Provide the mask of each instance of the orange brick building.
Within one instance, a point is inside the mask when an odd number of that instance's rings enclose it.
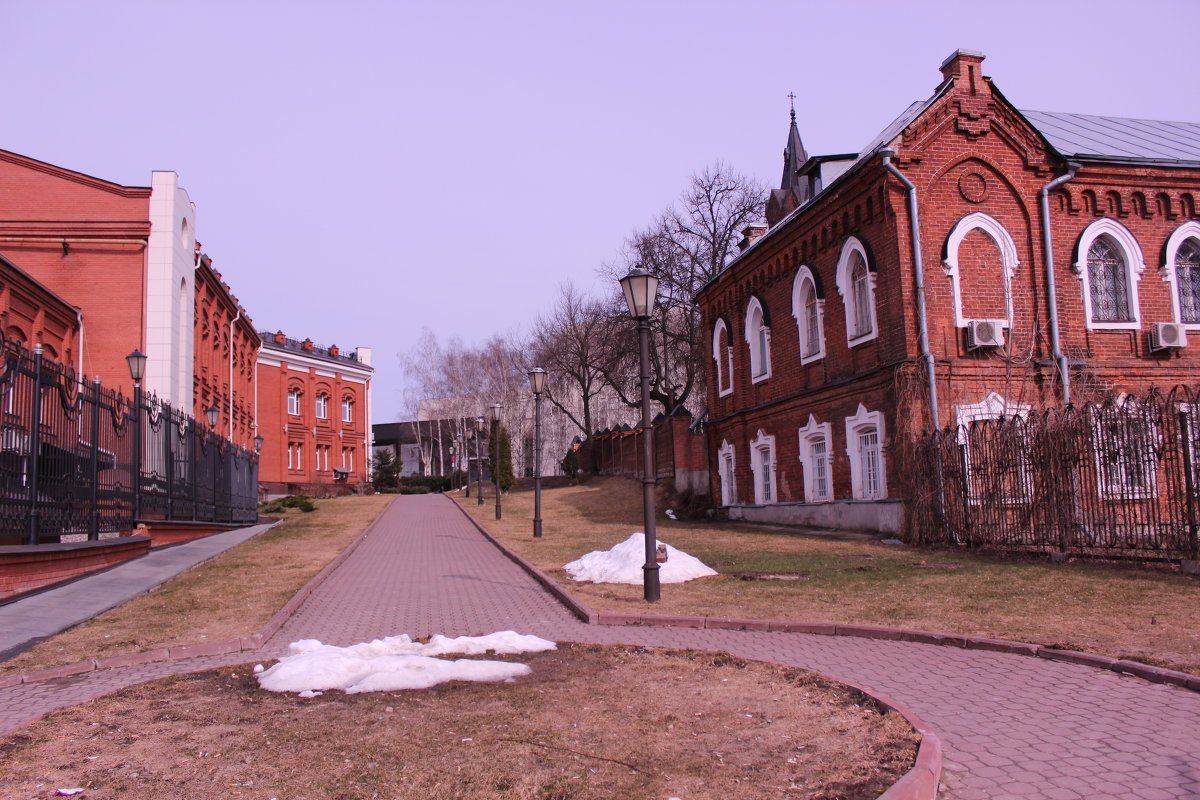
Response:
[[[300,341],[281,333],[261,333],[262,346],[257,359],[257,416],[264,441],[260,458],[259,486],[269,494],[343,492],[362,489],[370,480],[371,409],[370,387],[373,370],[369,347],[343,353],[336,345],[325,347],[307,339]]]
[[[1200,333],[1200,125],[1018,110],[981,71],[982,54],[958,50],[943,63],[941,81],[930,98],[912,104],[859,153],[808,157],[793,118],[780,188],[768,199],[767,226],[747,228],[742,253],[696,296],[710,341],[707,428],[714,497],[737,518],[898,531],[902,520],[893,444],[904,434],[1131,392],[1194,381],[1200,367]],[[1115,445],[1110,458],[1125,458]]]
[[[0,256],[0,330],[5,338],[30,348],[35,344],[41,344],[45,357],[73,367],[77,366],[81,311],[47,289],[7,259]]]

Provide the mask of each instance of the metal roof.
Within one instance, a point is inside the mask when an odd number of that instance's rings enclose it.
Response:
[[[1200,164],[1200,123],[1177,122],[1065,113],[1021,110],[1022,114],[1041,132],[1055,149],[1064,156],[1095,157],[1111,159],[1162,162],[1192,162]]]

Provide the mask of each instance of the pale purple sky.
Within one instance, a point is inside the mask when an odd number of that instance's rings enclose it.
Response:
[[[409,350],[424,327],[474,344],[497,332],[518,330],[552,303],[559,282],[569,279],[598,294],[597,267],[613,260],[624,239],[679,195],[691,174],[718,160],[774,186],[779,182],[790,92],[795,92],[801,133],[810,154],[856,152],[912,101],[927,98],[939,81],[938,64],[957,47],[983,51],[986,73],[1019,108],[1200,122],[1194,63],[1200,4],[1192,0],[1029,0],[873,2],[564,2],[166,2],[9,0],[0,9],[6,63],[1,148],[126,185],[149,185],[152,169],[175,170],[197,207],[197,236],[259,327],[342,347],[374,348],[376,422],[394,421],[403,405],[398,355]]]

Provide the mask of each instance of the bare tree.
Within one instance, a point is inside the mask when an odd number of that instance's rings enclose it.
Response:
[[[527,347],[533,362],[548,370],[546,398],[565,415],[585,436],[594,431],[593,401],[606,387],[602,366],[604,339],[608,325],[607,310],[602,302],[584,296],[571,282],[560,286],[559,295],[554,308],[542,315],[536,322]]]

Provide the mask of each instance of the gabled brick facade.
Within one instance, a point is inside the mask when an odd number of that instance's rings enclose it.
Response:
[[[714,494],[734,517],[896,531],[902,519],[897,496],[897,437],[932,429],[934,400],[937,426],[1194,380],[1200,363],[1200,325],[1189,321],[1180,263],[1200,241],[1195,198],[1200,192],[1200,125],[1181,126],[1175,135],[1195,158],[1116,153],[1111,138],[1092,151],[1067,149],[1053,127],[1068,116],[1018,112],[981,72],[982,55],[958,50],[943,65],[943,80],[929,101],[912,106],[848,167],[844,157],[808,159],[772,196],[769,231],[748,230],[745,251],[696,297],[710,341],[708,434]],[[1150,334],[1155,323],[1177,323],[1194,334],[1190,347],[1153,349]],[[1048,228],[1056,302],[1051,304],[1044,243]],[[926,311],[927,347],[922,347],[918,259]],[[842,163],[826,183],[810,180],[830,164]],[[913,200],[918,221],[919,251],[912,247]],[[1049,226],[1043,223],[1039,196],[1046,189]]]

